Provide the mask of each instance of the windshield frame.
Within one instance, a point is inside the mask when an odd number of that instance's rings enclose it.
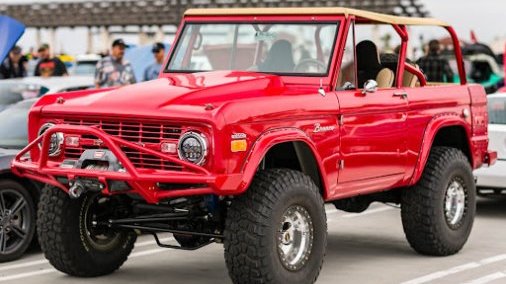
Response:
[[[282,77],[286,83],[320,84],[329,85],[334,74],[337,56],[340,52],[340,46],[343,28],[346,18],[342,15],[309,16],[307,15],[281,16],[270,15],[264,16],[255,16],[185,16],[182,21],[178,29],[174,42],[171,46],[169,54],[165,59],[163,71],[160,76],[163,77],[170,77],[175,74],[191,74],[201,72],[214,72],[212,71],[184,70],[170,70],[169,65],[175,55],[178,46],[183,39],[182,37],[184,29],[190,24],[247,24],[251,23],[266,24],[286,23],[287,24],[336,24],[337,28],[335,36],[333,40],[332,51],[329,57],[328,68],[326,74],[296,73],[262,72],[254,71],[250,71],[265,74],[274,74]]]

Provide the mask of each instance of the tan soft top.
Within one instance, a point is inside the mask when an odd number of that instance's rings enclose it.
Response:
[[[449,26],[446,22],[431,18],[426,18],[404,17],[390,15],[355,9],[338,7],[318,7],[312,8],[299,7],[295,8],[216,8],[194,9],[190,9],[185,12],[185,15],[190,16],[213,16],[254,15],[347,15],[353,15],[360,18],[369,20],[373,22],[390,24],[411,25],[443,26],[444,27]]]

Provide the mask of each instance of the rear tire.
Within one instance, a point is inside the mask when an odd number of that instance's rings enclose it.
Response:
[[[36,211],[33,199],[29,191],[21,184],[13,180],[0,180],[0,262],[5,262],[14,260],[20,258],[31,245],[35,233],[36,219]]]
[[[114,272],[126,261],[134,246],[136,235],[133,231],[115,231],[111,229],[98,229],[92,225],[92,220],[97,213],[115,207],[110,198],[102,196],[98,193],[86,193],[78,199],[71,199],[64,191],[47,185],[42,191],[41,198],[39,204],[37,229],[41,248],[49,262],[58,270],[69,275],[81,277],[92,277],[105,275]]]
[[[233,200],[227,214],[224,243],[225,249],[225,257],[230,276],[233,282],[242,284],[255,283],[280,283],[301,284],[314,283],[319,275],[325,254],[327,239],[327,226],[323,200],[318,189],[312,180],[301,172],[285,169],[272,169],[258,172],[247,192]]]
[[[436,256],[442,256],[453,255],[462,249],[470,234],[473,224],[476,208],[476,191],[471,166],[465,155],[458,149],[446,147],[434,147],[432,150],[420,181],[415,186],[403,190],[401,208],[401,214],[405,234],[409,243],[414,250],[421,254]]]

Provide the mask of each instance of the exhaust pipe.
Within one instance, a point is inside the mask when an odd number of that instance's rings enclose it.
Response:
[[[77,199],[84,193],[85,189],[85,188],[80,181],[77,181],[73,183],[69,189],[69,196],[73,199]]]

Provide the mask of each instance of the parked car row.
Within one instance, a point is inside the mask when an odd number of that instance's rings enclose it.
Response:
[[[36,222],[36,206],[42,184],[26,178],[21,178],[13,174],[11,170],[11,162],[14,157],[22,148],[26,146],[28,141],[27,134],[27,123],[28,111],[37,99],[29,99],[23,101],[17,102],[0,113],[0,215],[0,262],[10,261],[19,258],[30,246],[33,241]]]
[[[42,96],[46,94],[75,91],[88,89],[93,87],[93,77],[85,76],[71,76],[69,77],[55,77],[49,78],[31,77],[19,79],[0,80],[0,87],[0,262],[4,262],[14,260],[22,256],[32,243],[36,242],[34,238],[36,219],[36,208],[42,184],[32,180],[14,175],[11,170],[11,162],[15,155],[28,144],[27,128],[28,113],[32,105]]]
[[[498,93],[500,94],[488,95],[488,106],[489,122],[488,131],[490,148],[496,150],[498,154],[497,161],[495,165],[491,167],[486,167],[476,170],[475,174],[477,181],[477,185],[478,193],[482,195],[506,195],[506,93]]]

